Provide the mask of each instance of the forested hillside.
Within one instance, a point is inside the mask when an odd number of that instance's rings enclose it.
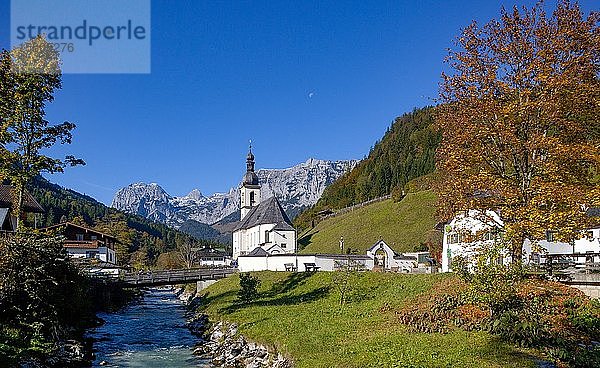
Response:
[[[434,107],[425,107],[408,113],[396,118],[381,140],[374,145],[368,156],[351,171],[337,180],[326,188],[322,196],[315,206],[303,212],[295,221],[296,226],[303,230],[309,227],[320,211],[331,209],[338,209],[395,192],[401,193],[407,183],[411,180],[433,172],[435,168],[435,152],[440,140],[440,134],[433,128],[433,119]]]
[[[190,236],[165,225],[148,220],[140,216],[127,214],[107,206],[90,197],[49,182],[43,178],[37,177],[30,189],[32,194],[46,210],[45,214],[40,215],[41,226],[49,226],[65,221],[69,221],[92,227],[114,236],[121,242],[117,249],[117,256],[120,264],[129,264],[144,267],[153,265],[160,254],[175,250],[178,244],[191,240]],[[206,246],[222,247],[217,242],[193,239],[200,246]]]

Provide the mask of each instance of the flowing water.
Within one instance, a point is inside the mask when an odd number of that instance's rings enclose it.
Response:
[[[159,289],[152,289],[144,293],[144,298],[115,313],[99,313],[99,317],[105,320],[105,324],[89,331],[88,336],[94,339],[94,347],[96,359],[93,363],[93,367],[98,367],[167,368],[212,367],[209,363],[196,357],[192,353],[192,348],[198,341],[185,326],[185,308],[181,302],[171,290]]]

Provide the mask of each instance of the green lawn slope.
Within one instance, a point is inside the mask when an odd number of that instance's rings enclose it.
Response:
[[[265,272],[255,273],[261,280],[258,299],[246,305],[236,304],[239,281],[237,274],[221,280],[204,291],[204,302],[199,308],[208,314],[213,321],[224,320],[237,323],[241,333],[251,340],[274,347],[280,352],[292,358],[296,368],[337,367],[359,368],[370,367],[534,367],[532,357],[522,350],[501,342],[487,333],[456,330],[446,334],[409,332],[398,320],[394,310],[421,293],[426,292],[436,283],[452,275],[404,275],[367,272],[356,275],[350,280],[349,302],[343,306],[339,305],[339,294],[332,282],[332,273],[325,272],[311,273]]]
[[[362,253],[372,246],[375,242],[382,238],[397,252],[413,251],[420,243],[424,242],[427,232],[433,229],[435,222],[434,216],[436,196],[432,191],[428,190],[409,194],[399,202],[395,203],[391,200],[374,203],[345,214],[330,218],[320,222],[316,227],[300,235],[298,243],[302,253],[339,253],[339,237],[344,236],[345,246]]]

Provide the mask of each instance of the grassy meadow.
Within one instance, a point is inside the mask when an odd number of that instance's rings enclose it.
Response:
[[[390,200],[374,203],[347,213],[322,221],[314,228],[300,235],[298,242],[302,253],[339,253],[339,239],[343,235],[346,247],[363,253],[382,237],[396,252],[404,252],[413,251],[420,243],[425,241],[426,234],[435,226],[434,214],[436,197],[432,191],[422,191],[409,194],[397,203]]]
[[[212,320],[224,320],[237,323],[241,333],[250,339],[270,346],[292,358],[297,368],[310,367],[487,367],[534,367],[533,357],[523,350],[502,342],[485,332],[468,332],[456,329],[446,334],[409,332],[405,326],[399,323],[395,311],[416,296],[429,290],[435,284],[453,275],[405,275],[366,272],[351,276],[348,303],[340,307],[340,295],[332,281],[332,273],[289,273],[264,271],[255,274],[260,278],[259,299],[244,305],[237,303],[237,292],[239,288],[239,277],[235,275],[220,281],[203,291],[205,298],[200,310],[209,314]]]

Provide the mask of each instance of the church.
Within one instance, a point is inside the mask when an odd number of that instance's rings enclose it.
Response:
[[[240,194],[241,219],[233,232],[233,259],[237,259],[241,255],[264,255],[287,254],[296,252],[296,231],[277,198],[273,196],[265,200],[261,199],[261,187],[255,169],[254,155],[251,146],[246,160],[247,170],[243,178]]]

